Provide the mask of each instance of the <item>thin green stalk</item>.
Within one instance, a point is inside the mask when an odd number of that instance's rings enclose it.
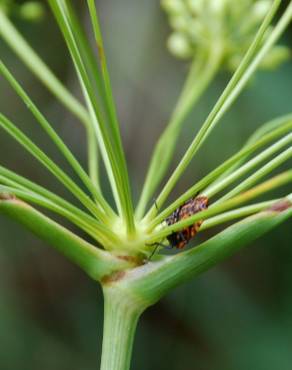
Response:
[[[280,199],[274,199],[276,200],[272,200],[258,203],[239,208],[231,211],[225,212],[216,216],[209,218],[201,225],[200,230],[201,231],[203,231],[222,224],[228,222],[236,220],[234,219],[242,218],[255,214],[273,206],[273,204],[275,204],[282,200]]]
[[[105,100],[105,93],[98,62],[96,57],[90,44],[89,38],[88,38],[76,12],[74,6],[70,0],[65,0],[64,5],[69,16],[70,21],[72,26],[72,30],[74,30],[74,35],[81,55],[87,70],[91,77],[94,81],[98,100],[101,100],[101,104],[104,104]]]
[[[98,50],[102,74],[105,90],[105,99],[113,134],[114,143],[117,147],[119,152],[120,165],[120,169],[123,175],[123,179],[122,183],[125,196],[127,200],[126,205],[125,213],[128,232],[131,234],[135,229],[133,214],[133,207],[127,166],[120,133],[118,120],[111,84],[110,77],[107,65],[107,61],[98,16],[94,0],[87,0],[90,15]]]
[[[78,16],[75,11],[70,1],[66,1],[66,7],[67,11],[70,15],[70,19],[72,23],[72,27],[75,31],[75,35],[79,50],[91,80],[95,82],[97,89],[95,88],[96,98],[102,107],[104,100],[104,94],[102,82],[100,77],[100,73],[98,63],[90,45],[89,41],[86,35],[82,26],[79,21]],[[94,184],[99,187],[98,158],[98,153],[97,140],[94,129],[92,124],[89,124],[87,132],[88,154],[88,166],[90,177]]]
[[[200,220],[204,220],[210,217],[226,211],[230,209],[234,208],[255,198],[265,193],[288,183],[292,182],[292,170],[282,173],[258,185],[244,193],[237,196],[233,198],[228,200],[222,204],[221,203],[213,206],[211,205],[208,210],[202,211],[196,214],[174,224],[163,228],[157,231],[152,232],[151,236],[145,240],[145,244],[149,245],[154,243],[164,238],[172,232],[181,230],[188,226],[192,225],[196,222]],[[152,231],[154,225],[150,224],[148,228],[148,232]]]
[[[249,161],[240,167],[225,178],[209,186],[208,188],[204,189],[204,195],[210,198],[225,188],[232,183],[237,180],[246,173],[265,160],[266,160],[275,153],[282,148],[292,142],[292,133],[288,134]],[[258,175],[262,174],[262,176],[270,172],[278,166],[285,160],[288,160],[291,156],[292,148],[290,147],[273,160],[269,162],[253,175],[256,179]],[[241,187],[243,183],[238,186]],[[245,185],[242,187],[245,188]]]
[[[287,115],[275,118],[265,123],[256,130],[250,137],[244,145],[243,148],[247,147],[251,144],[255,143],[267,134],[270,133],[276,129],[284,123],[287,123],[288,121],[292,121],[292,114],[287,114]],[[234,172],[245,160],[248,157],[244,156],[239,160],[239,161],[224,172],[215,182],[216,183],[227,177],[230,173]]]
[[[55,131],[52,127],[48,121],[29,97],[28,95],[2,62],[0,59],[0,71],[8,81],[13,88],[16,92],[21,98],[32,113],[38,122],[46,132],[67,160],[75,172],[87,187],[92,194],[95,198],[97,202],[108,215],[112,217],[114,216],[113,212],[99,191],[92,182],[88,176],[74,156],[63,141]],[[93,165],[96,166],[95,160]]]
[[[64,217],[70,221],[84,231],[99,243],[109,249],[113,246],[120,242],[116,235],[112,231],[102,224],[96,221],[94,224],[94,226],[87,222],[82,218],[64,208],[41,196],[30,191],[22,190],[16,188],[12,186],[6,186],[0,185],[0,193],[6,192],[14,195],[19,199],[33,203],[50,210]],[[1,182],[1,175],[0,180]]]
[[[49,0],[49,2],[61,29],[75,65],[76,69],[89,109],[100,146],[112,189],[119,212],[122,216],[123,221],[126,223],[127,231],[133,230],[134,224],[133,214],[131,211],[131,198],[126,190],[126,179],[127,175],[123,172],[123,168],[121,165],[121,154],[119,151],[119,147],[113,146],[108,126],[105,123],[101,114],[102,113],[96,103],[95,95],[93,89],[92,84],[89,78],[84,64],[74,37],[74,32],[72,29],[66,8],[63,0]]]
[[[213,204],[221,203],[242,192],[246,190],[256,183],[265,176],[271,172],[292,157],[292,147],[290,147],[270,161],[266,165],[262,167],[237,186],[235,187]],[[208,197],[208,189],[206,193]],[[215,189],[212,190],[215,191]]]
[[[95,218],[76,207],[61,197],[51,192],[45,188],[1,166],[0,167],[0,183],[22,190],[29,192],[32,192],[46,199],[52,203],[57,205],[62,208],[66,209],[67,211],[77,215],[77,216],[85,221],[94,227],[97,221]]]
[[[171,191],[180,177],[187,167],[194,156],[220,119],[234,101],[248,81],[248,80],[255,71],[260,62],[272,46],[278,39],[289,22],[292,15],[292,3],[287,9],[261,49],[258,51],[259,46],[265,37],[267,30],[276,12],[281,1],[276,0],[271,7],[262,24],[258,32],[241,63],[204,123],[190,146],[183,157],[156,200],[156,203],[159,209],[166,200]],[[152,214],[157,212],[153,206],[146,216],[147,218]],[[253,59],[257,62],[252,63]]]
[[[169,122],[154,149],[146,177],[136,211],[136,216],[139,220],[143,217],[147,204],[153,195],[155,191],[161,182],[170,164],[182,126],[183,122],[195,104],[203,94],[218,71],[221,62],[222,54],[222,49],[220,44],[216,44],[204,57],[196,56],[192,65],[181,94]]]
[[[76,216],[84,222],[89,225],[94,227],[100,223],[90,215],[81,210],[57,195],[48,191],[48,190],[25,179],[20,177],[20,182],[19,179],[19,175],[14,174],[0,167],[0,184],[3,184],[17,190],[30,194],[34,194],[39,199],[45,199],[50,204],[55,206],[59,209],[62,209],[69,214]],[[40,204],[45,207],[45,203]]]
[[[97,173],[98,163],[98,157],[97,142],[92,137],[90,127],[91,125],[90,116],[86,109],[71,93],[60,81],[51,70],[36,53],[19,32],[14,25],[9,19],[7,15],[0,8],[0,33],[3,38],[20,59],[29,69],[48,89],[65,107],[81,121],[86,128],[87,140],[91,148],[88,159],[90,176],[97,187],[99,185]]]
[[[89,116],[85,108],[57,78],[49,68],[35,52],[18,31],[3,10],[0,9],[0,34],[6,42],[22,61],[30,70],[51,92],[70,112],[72,112],[86,127],[89,120]]]
[[[98,155],[99,155],[98,151],[97,140],[95,134],[94,128],[90,126],[87,131],[87,150],[88,166],[88,170],[89,176],[92,182],[100,194],[101,190],[99,178],[99,170]]]
[[[71,192],[91,213],[101,220],[106,221],[104,212],[99,209],[96,205],[90,198],[90,197],[83,192],[69,177],[69,176],[65,174],[63,170],[59,167],[41,150],[24,134],[9,120],[4,116],[0,113],[0,126],[7,132],[40,162]]]
[[[189,189],[181,196],[158,215],[151,223],[153,225],[157,225],[163,221],[167,217],[178,207],[191,197],[205,189],[208,185],[215,181],[215,185],[217,179],[230,168],[232,168],[234,164],[238,163],[242,158],[247,158],[251,154],[263,146],[292,130],[292,120],[289,118],[287,123],[284,119],[279,125],[279,127],[268,133],[262,137],[256,142],[245,146],[238,152],[220,165],[206,176]],[[150,221],[146,220],[145,219],[145,223]]]

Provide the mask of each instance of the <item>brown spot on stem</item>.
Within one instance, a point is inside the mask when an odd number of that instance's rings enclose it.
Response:
[[[103,47],[102,46],[100,43],[97,43],[97,46],[99,57],[102,64],[104,61],[105,56]]]
[[[16,200],[16,199],[15,195],[11,194],[12,193],[8,193],[2,192],[4,193],[0,193],[0,200],[8,201],[11,200]]]
[[[268,210],[280,213],[281,212],[283,212],[291,207],[292,207],[292,203],[287,199],[284,199],[277,202],[271,206]]]
[[[105,276],[101,279],[101,283],[106,285],[109,284],[116,282],[120,280],[125,276],[126,272],[124,271],[118,271],[116,272],[115,272],[110,275]]]
[[[124,261],[128,262],[136,266],[140,266],[144,264],[143,261],[144,260],[137,256],[122,255],[118,255],[117,258]]]

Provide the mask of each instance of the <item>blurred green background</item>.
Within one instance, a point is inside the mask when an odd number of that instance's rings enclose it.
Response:
[[[290,221],[232,258],[189,283],[179,288],[145,313],[140,321],[135,342],[132,369],[205,370],[291,370],[292,363],[292,230]],[[0,216],[0,370],[7,370],[90,370],[96,369],[100,358],[102,331],[102,296],[99,287],[74,266],[28,232],[10,220]],[[98,2],[119,116],[135,199],[137,199],[154,144],[168,119],[181,87],[188,65],[172,58],[166,49],[166,40],[169,30],[166,19],[157,0],[121,0]],[[258,73],[233,108],[224,118],[190,167],[174,194],[179,194],[191,184],[237,150],[254,130],[267,120],[292,111],[292,61],[271,73]],[[1,56],[25,87],[84,165],[86,161],[85,138],[80,124],[62,108],[1,41],[0,46]],[[75,95],[81,96],[75,74],[61,36],[49,12],[41,23],[29,24],[15,19],[18,28]],[[0,152],[1,164],[67,197],[67,193],[39,164],[2,131],[0,137]],[[0,108],[24,130],[59,163],[67,168],[65,163],[29,113],[5,81],[0,79]],[[178,160],[229,78],[229,73],[222,72],[187,121],[183,131],[173,164]],[[84,24],[89,29],[85,2],[75,0]],[[290,28],[284,41],[292,46]],[[288,189],[281,188],[274,196],[287,193]]]

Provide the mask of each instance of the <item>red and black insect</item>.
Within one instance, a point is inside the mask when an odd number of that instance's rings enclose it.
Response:
[[[199,196],[191,198],[182,205],[175,210],[165,221],[168,226],[172,225],[191,216],[208,208],[208,198],[205,196]],[[203,220],[199,220],[193,224],[179,231],[174,232],[167,237],[171,247],[174,247],[180,249],[184,248],[189,242],[198,232]]]

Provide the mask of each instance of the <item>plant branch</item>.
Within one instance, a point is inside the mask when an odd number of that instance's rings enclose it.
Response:
[[[5,66],[0,59],[0,71],[4,76],[32,113],[37,121],[49,136],[55,144],[71,166],[75,172],[83,182],[95,198],[97,202],[102,208],[109,216],[113,217],[113,212],[101,194],[100,191],[93,183],[74,156],[63,141],[52,127],[48,121],[29,97],[28,95]],[[93,164],[96,166],[96,163]]]
[[[174,256],[164,257],[160,260],[151,262],[146,265],[128,272],[124,279],[120,283],[121,288],[142,299],[150,305],[156,302],[173,288],[209,269],[223,260],[232,255],[239,249],[248,245],[261,236],[278,226],[285,221],[292,217],[292,201],[287,199],[282,201],[280,207],[275,206],[260,213],[243,220],[229,227],[209,240],[194,248],[188,251],[182,252]]]
[[[71,261],[76,264],[90,276],[93,280],[100,280],[106,276],[120,270],[131,266],[130,262],[112,255],[95,247],[77,236],[65,228],[61,226],[27,204],[19,200],[8,194],[0,194],[0,213],[7,215],[21,224],[31,231],[41,239],[45,241],[52,246]]]
[[[236,219],[246,217],[262,211],[265,209],[269,208],[273,205],[278,203],[282,200],[280,199],[275,199],[277,200],[272,200],[258,203],[239,208],[235,209],[231,211],[225,212],[218,215],[210,218],[204,221],[200,228],[200,231],[203,231],[222,224],[228,222],[232,221]]]
[[[60,81],[51,70],[36,53],[19,32],[3,11],[0,10],[0,33],[3,38],[20,59],[29,69],[48,89],[72,114],[76,116],[85,127],[86,131],[88,145],[90,149],[88,153],[88,164],[90,177],[98,188],[99,184],[97,173],[98,163],[98,155],[97,142],[95,136],[92,135],[91,128],[90,116],[86,109],[71,93]]]
[[[179,221],[174,224],[152,233],[152,235],[144,242],[147,244],[152,244],[164,238],[172,232],[178,231],[183,229],[188,226],[192,225],[200,220],[204,220],[210,217],[226,211],[230,209],[234,208],[255,198],[265,193],[288,183],[292,182],[292,170],[288,170],[270,179],[239,195],[233,198],[228,200],[222,204],[211,205],[208,209],[200,212],[181,221]],[[151,230],[152,224],[149,225],[149,230]]]
[[[130,364],[134,337],[138,320],[144,308],[143,306],[134,301],[130,295],[127,295],[117,287],[116,289],[114,284],[108,284],[108,283],[103,286],[104,298],[104,328],[102,349],[101,370],[127,370],[130,368]]]
[[[257,141],[252,143],[245,146],[238,152],[220,165],[206,176],[189,189],[181,196],[174,202],[164,210],[152,221],[151,225],[157,225],[161,222],[178,207],[191,197],[195,195],[198,192],[202,192],[211,182],[217,183],[217,179],[221,179],[221,175],[227,172],[230,168],[234,168],[234,164],[239,163],[242,159],[246,159],[252,153],[274,140],[292,130],[292,120],[291,116],[286,116],[288,117],[283,117],[283,120],[279,121],[279,127],[270,132],[263,136]]]
[[[23,133],[9,120],[4,116],[0,113],[0,126],[6,131],[17,141],[30,153],[50,171],[71,193],[93,214],[100,219],[104,221],[104,212],[94,203],[90,197],[81,190],[70,177],[63,172],[60,167],[59,167]]]
[[[210,185],[208,188],[204,189],[204,193],[208,198],[212,197],[237,180],[246,173],[262,162],[267,159],[280,149],[285,146],[292,142],[292,132],[282,138],[277,142],[272,145],[249,161],[227,176],[214,184]],[[246,189],[249,183],[253,184],[256,181],[270,172],[281,164],[285,161],[291,158],[292,153],[292,149],[290,145],[290,147],[277,156],[277,157],[270,161],[249,177],[250,180],[246,180],[240,183],[237,187],[232,190],[232,194],[237,194],[240,192],[239,189]]]
[[[140,199],[139,200],[136,211],[136,216],[138,219],[142,218],[147,204],[153,195],[160,183],[168,168],[174,153],[181,128],[184,121],[191,109],[203,94],[216,74],[221,63],[222,51],[219,43],[209,50],[211,51],[206,52],[207,56],[201,57],[199,55],[195,58],[176,106],[170,119],[170,121],[166,127],[154,149]]]
[[[201,128],[178,165],[161,192],[156,201],[158,208],[162,206],[165,201],[178,180],[187,167],[194,156],[224,114],[230,107],[250,78],[266,54],[281,35],[287,25],[290,21],[292,14],[292,4],[290,4],[278,23],[265,42],[263,47],[258,51],[259,46],[262,42],[266,34],[266,32],[276,12],[281,1],[276,0],[271,7],[262,24],[256,36],[238,68],[220,97],[212,110],[203,124]],[[156,213],[155,207],[152,207],[146,217],[147,218]]]
[[[26,201],[30,203],[34,203],[40,206],[50,210],[64,217],[84,231],[100,244],[106,249],[108,250],[120,242],[117,236],[109,229],[104,225],[97,221],[93,219],[96,222],[89,222],[88,217],[81,217],[69,210],[33,192],[26,190],[19,189],[13,186],[13,182],[9,181],[3,181],[0,175],[0,182],[5,182],[9,184],[8,186],[0,185],[0,192],[12,194],[18,198],[22,200]]]
[[[235,187],[213,204],[218,204],[223,202],[233,197],[246,190],[256,183],[265,176],[271,172],[292,157],[292,147],[290,147],[277,156],[250,176],[245,180],[241,182],[238,186]]]
[[[85,108],[57,78],[49,68],[35,52],[18,31],[3,10],[0,9],[0,34],[6,42],[22,61],[30,70],[51,92],[67,109],[71,112],[86,126],[88,126],[89,116]]]
[[[97,11],[94,0],[87,0],[90,15],[96,43],[98,51],[105,92],[105,100],[113,135],[114,144],[117,148],[119,153],[119,162],[120,168],[123,174],[123,179],[122,183],[125,196],[127,200],[125,203],[124,215],[128,230],[130,234],[134,232],[135,228],[133,214],[133,209],[131,193],[127,166],[121,138],[117,114],[113,95],[105,50],[99,21]]]
[[[130,195],[127,191],[127,178],[128,174],[124,172],[124,168],[121,162],[123,155],[120,151],[120,147],[115,145],[112,126],[110,121],[106,123],[103,115],[97,104],[93,87],[77,44],[71,22],[69,17],[70,15],[66,10],[66,6],[64,0],[49,0],[49,3],[54,13],[59,26],[63,33],[66,42],[74,62],[75,66],[85,98],[89,108],[96,135],[99,141],[101,151],[107,171],[112,189],[119,213],[126,224],[127,232],[132,233],[134,226],[133,212],[131,210],[132,199]]]

